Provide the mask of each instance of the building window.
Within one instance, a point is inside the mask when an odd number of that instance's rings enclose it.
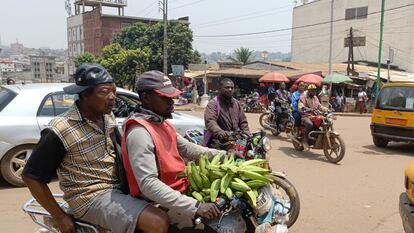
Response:
[[[361,7],[357,8],[350,8],[346,9],[345,14],[345,20],[347,20],[362,19],[367,18],[368,14],[368,7]]]

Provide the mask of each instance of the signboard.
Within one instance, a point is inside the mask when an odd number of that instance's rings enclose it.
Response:
[[[180,77],[184,76],[184,66],[182,65],[171,65],[172,69],[173,76],[182,76]]]
[[[353,37],[353,46],[356,47],[365,46],[366,42],[366,37]],[[349,47],[351,43],[350,44],[351,40],[350,37],[346,37],[348,38],[344,38],[344,47]]]

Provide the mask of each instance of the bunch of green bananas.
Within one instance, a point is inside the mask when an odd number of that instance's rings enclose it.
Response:
[[[198,165],[194,162],[191,161],[187,163],[186,170],[186,175],[190,184],[187,194],[192,196],[200,202],[215,202],[217,197],[224,196],[228,199],[232,199],[234,195],[240,198],[244,198],[249,201],[249,202],[252,207],[256,207],[256,202],[258,194],[257,189],[258,189],[268,184],[273,180],[270,177],[270,172],[268,169],[262,168],[266,161],[265,159],[241,160],[236,161],[234,154],[225,155],[223,161],[221,161],[222,156],[218,154],[209,162],[208,155],[204,154],[200,156]]]

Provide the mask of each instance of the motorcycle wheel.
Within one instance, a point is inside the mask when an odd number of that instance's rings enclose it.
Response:
[[[277,129],[271,129],[271,131],[272,135],[277,136],[281,133],[281,131]]]
[[[296,189],[291,182],[286,179],[286,178],[273,175],[272,177],[273,181],[271,184],[272,187],[275,195],[281,195],[279,198],[290,201],[290,208],[288,212],[288,221],[285,223],[289,229],[294,224],[298,218],[300,210],[300,201],[298,193]],[[276,225],[276,223],[272,223],[272,225]]]
[[[299,151],[303,151],[304,149],[303,145],[299,143],[295,142],[297,141],[292,140],[292,143],[295,149],[295,150]]]
[[[329,161],[333,163],[337,163],[343,159],[345,154],[345,144],[343,140],[340,136],[332,134],[330,138],[332,147],[329,147],[327,142],[324,143],[323,147],[324,153],[326,157]]]
[[[266,126],[270,123],[269,122],[270,113],[262,113],[259,118],[259,122],[262,128],[267,129],[270,127]]]

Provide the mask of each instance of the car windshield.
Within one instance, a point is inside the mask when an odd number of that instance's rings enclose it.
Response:
[[[0,112],[6,107],[17,94],[14,92],[10,91],[10,90],[3,87],[0,87]]]
[[[414,111],[414,87],[388,86],[390,87],[384,87],[381,91],[378,99],[377,106],[378,109],[390,110],[409,111]]]

